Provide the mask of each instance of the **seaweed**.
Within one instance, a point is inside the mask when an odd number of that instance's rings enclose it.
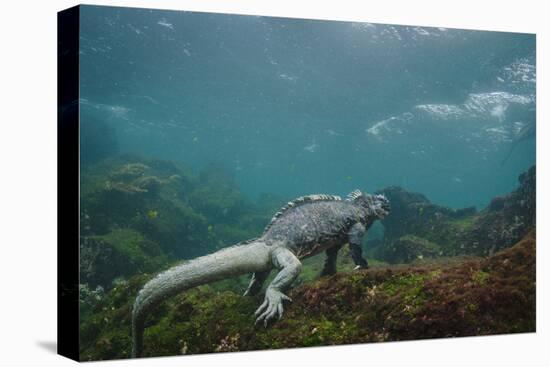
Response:
[[[245,275],[192,289],[165,302],[150,316],[145,333],[145,356],[156,356],[330,345],[535,331],[535,239],[534,226],[534,173],[533,169],[521,176],[519,189],[506,196],[494,200],[489,207],[479,212],[472,207],[456,210],[432,204],[424,195],[393,187],[384,190],[392,201],[392,212],[384,221],[384,233],[374,249],[367,245],[371,269],[355,271],[346,245],[338,256],[338,274],[319,277],[324,261],[323,255],[305,259],[301,273],[289,294],[295,302],[285,305],[285,316],[267,328],[254,324],[253,314],[263,296],[241,297],[250,279]],[[258,203],[247,201],[229,175],[217,166],[208,167],[196,176],[181,163],[125,155],[99,161],[83,168],[81,183],[81,218],[80,353],[83,360],[129,358],[131,348],[131,309],[137,292],[154,274],[182,261],[213,252],[228,245],[260,235],[271,216],[285,200],[264,193]],[[276,275],[273,271],[267,283]]]
[[[519,188],[507,195],[494,198],[487,207],[479,212],[473,207],[458,209],[447,208],[430,202],[424,195],[393,186],[379,191],[389,198],[393,210],[382,222],[385,229],[383,239],[378,243],[372,243],[376,248],[369,251],[371,255],[391,263],[410,263],[419,258],[459,256],[463,255],[486,256],[513,245],[535,227],[535,193],[536,173],[534,166],[519,176]]]
[[[145,334],[145,356],[155,356],[268,349],[435,338],[526,332],[535,332],[535,234],[533,230],[522,240],[512,247],[487,258],[474,258],[452,263],[437,263],[402,266],[381,266],[368,270],[348,271],[321,278],[296,286],[290,293],[294,303],[286,305],[284,318],[267,328],[254,324],[253,312],[261,300],[261,296],[244,297],[232,291],[216,289],[210,285],[198,287],[168,301],[156,311]],[[130,311],[134,296],[139,288],[149,277],[140,275],[118,285],[106,293],[96,304],[93,315],[83,320],[81,338],[82,345],[81,356],[83,360],[128,358],[130,348]]]

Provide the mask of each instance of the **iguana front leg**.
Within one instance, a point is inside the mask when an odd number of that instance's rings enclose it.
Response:
[[[288,249],[284,247],[278,247],[272,251],[272,261],[274,266],[280,270],[279,272],[267,288],[265,295],[265,299],[261,306],[255,311],[255,316],[257,316],[256,323],[263,321],[265,327],[267,327],[268,322],[276,317],[281,318],[283,314],[283,300],[293,301],[283,293],[292,283],[300,273],[302,265],[298,258]]]
[[[366,269],[369,267],[367,261],[363,258],[362,253],[362,248],[361,246],[363,237],[366,232],[366,227],[360,223],[355,223],[351,228],[348,234],[348,239],[350,250],[351,255],[353,260],[356,265],[355,269]]]

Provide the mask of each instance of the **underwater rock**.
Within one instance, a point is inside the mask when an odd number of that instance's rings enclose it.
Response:
[[[150,167],[141,163],[130,163],[124,165],[110,175],[110,180],[105,181],[105,189],[116,193],[117,192],[123,195],[149,194],[148,196],[154,195],[158,193],[163,182],[158,177],[150,175],[145,175],[146,171],[150,170]]]
[[[246,214],[244,200],[238,186],[230,174],[224,169],[215,165],[209,165],[200,172],[199,179],[199,187],[188,195],[189,204],[200,213],[205,216],[216,222],[225,223],[236,223],[235,219]]]
[[[128,277],[141,272],[154,272],[168,262],[157,244],[145,238],[138,232],[128,229],[120,229],[101,236],[82,236],[80,242],[80,283],[93,288],[100,286],[106,289],[111,289],[112,281],[120,277]]]
[[[131,196],[137,194],[145,193],[148,191],[145,189],[143,189],[137,186],[122,182],[117,182],[105,181],[105,190],[117,194],[121,194],[121,196]]]
[[[400,187],[392,186],[377,192],[383,194],[389,199],[392,209],[391,213],[380,222],[384,228],[384,235],[380,244],[375,248],[370,247],[369,252],[375,258],[392,263],[413,261],[419,257],[450,256],[457,255],[461,250],[457,240],[461,238],[463,232],[468,230],[473,220],[478,216],[475,208],[467,208],[457,210],[431,203],[425,196],[419,193],[409,192]]]
[[[457,219],[475,215],[477,212],[476,206],[473,206],[469,207],[452,210],[449,214],[452,218],[457,218]]]
[[[134,181],[134,184],[140,189],[144,190],[150,194],[154,195],[158,193],[162,184],[161,180],[155,176],[145,176],[139,178]]]
[[[486,259],[441,260],[436,257],[464,254],[486,255],[511,245],[535,223],[535,168],[520,176],[520,187],[511,194],[496,199],[482,212],[467,208],[455,210],[431,203],[424,195],[393,186],[383,190],[391,201],[393,212],[384,220],[385,232],[377,251],[381,258],[394,263],[413,262],[413,265],[381,266],[371,270],[342,273],[316,280],[324,259],[304,265],[305,281],[288,294],[295,300],[285,311],[285,317],[269,329],[255,328],[252,316],[259,299],[240,296],[243,279],[227,279],[224,284],[200,287],[166,302],[153,317],[145,335],[148,340],[145,355],[152,356],[368,342],[529,331],[534,330],[534,232],[517,245]],[[121,358],[128,357],[131,349],[130,322],[131,308],[137,292],[152,275],[176,260],[197,257],[241,239],[253,237],[262,231],[279,199],[275,198],[261,208],[246,203],[231,178],[209,169],[197,178],[169,163],[153,162],[133,157],[125,160],[107,162],[87,171],[82,197],[81,277],[84,311],[81,315],[81,356],[82,360]],[[119,186],[108,190],[104,185],[107,181]],[[493,233],[489,231],[496,228],[514,231]],[[350,261],[344,250],[340,259]],[[430,262],[414,262],[420,257]],[[351,264],[340,269],[353,269]],[[117,282],[122,277],[128,281]],[[523,223],[515,227],[509,224]]]
[[[428,258],[440,256],[442,252],[438,245],[426,239],[409,234],[401,237],[382,248],[384,252],[382,256],[385,260],[392,264],[399,263],[407,263]]]
[[[128,274],[133,272],[130,265],[121,254],[116,252],[113,248],[100,239],[92,237],[81,237],[80,244],[80,282],[92,288],[99,286],[104,286],[110,284],[113,279],[123,274]]]
[[[467,216],[471,216],[476,214],[476,209],[472,207],[457,210],[431,203],[425,196],[419,193],[410,192],[400,187],[392,186],[376,192],[385,195],[391,203],[392,211],[382,222],[385,228],[384,239],[387,243],[396,240],[405,235],[412,234],[422,237],[431,238],[430,234],[437,231],[441,226],[446,226],[446,222],[454,218],[458,219]]]
[[[159,245],[164,255],[174,260],[187,259],[207,254],[243,239],[257,236],[269,221],[272,215],[280,206],[274,209],[254,205],[246,201],[231,177],[219,168],[206,168],[198,177],[193,175],[180,163],[158,160],[152,160],[132,155],[123,155],[104,160],[83,170],[81,181],[81,235],[88,237],[93,236],[103,236],[120,229],[130,229],[138,232],[144,237]]]
[[[383,241],[371,253],[376,257],[389,262],[406,262],[414,260],[410,241],[400,241],[405,236],[414,236],[430,242],[440,248],[439,255],[444,256],[466,255],[485,256],[512,245],[534,228],[536,205],[535,190],[536,186],[535,165],[519,177],[519,188],[507,195],[494,198],[486,208],[478,213],[474,207],[453,209],[431,203],[424,195],[407,191],[399,187],[389,187],[379,191],[389,198],[393,211],[382,222],[385,229]]]
[[[86,221],[82,222],[81,229],[85,229],[85,235],[96,234],[104,234],[113,229],[129,227],[136,229],[135,222],[139,220],[139,216],[146,216],[148,212],[157,208],[165,201],[172,202],[176,201],[184,190],[183,185],[187,190],[190,185],[183,172],[178,175],[173,174],[175,166],[170,164],[161,165],[157,160],[150,165],[140,162],[138,157],[123,157],[116,159],[106,160],[97,165],[89,167],[83,173],[81,192],[81,204]],[[167,169],[166,176],[157,176],[166,173],[157,169],[160,165],[161,169]]]
[[[515,245],[488,258],[457,259],[456,261],[403,266],[388,266],[352,272],[343,272],[302,284],[288,292],[293,302],[286,307],[284,317],[270,328],[255,327],[251,316],[257,305],[258,297],[245,297],[230,291],[216,291],[210,286],[203,286],[169,300],[159,309],[144,336],[147,340],[144,356],[156,356],[301,347],[481,335],[534,332],[536,323],[535,283],[536,279],[535,234],[533,230]],[[151,277],[139,275],[101,295],[93,312],[81,319],[81,360],[91,360],[129,357],[131,348],[130,325],[131,306],[138,290]]]
[[[164,182],[156,176],[144,174],[150,169],[147,165],[137,162],[121,162],[114,160],[105,160],[100,164],[89,167],[82,173],[81,184],[81,232],[85,235],[103,235],[114,229],[131,227],[134,220],[141,212],[146,212],[151,201],[156,201]]]
[[[115,171],[111,175],[112,179],[116,181],[126,181],[133,180],[144,175],[146,171],[150,169],[150,167],[144,164],[138,162],[129,163],[124,165]]]
[[[519,176],[519,180],[520,186],[516,190],[505,196],[494,198],[486,209],[481,212],[479,218],[461,240],[464,244],[466,253],[481,255],[489,255],[501,249],[511,246],[536,226],[536,170],[534,165],[530,169]]]

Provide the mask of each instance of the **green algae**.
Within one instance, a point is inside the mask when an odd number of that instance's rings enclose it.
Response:
[[[449,264],[417,261],[411,266],[393,266],[368,258],[372,269],[355,271],[347,245],[339,252],[336,275],[319,277],[325,258],[324,254],[304,260],[301,275],[288,293],[294,301],[286,304],[284,318],[267,328],[254,324],[254,312],[263,300],[263,292],[253,297],[242,297],[251,275],[241,276],[192,289],[162,303],[148,319],[144,336],[144,356],[156,356],[330,345],[438,337],[534,331],[534,247],[525,245],[487,259],[462,260]],[[138,291],[154,274],[180,261],[209,253],[236,242],[257,236],[281,204],[277,198],[266,196],[263,207],[245,201],[235,186],[219,172],[205,172],[196,176],[184,168],[169,162],[124,157],[86,168],[82,202],[83,244],[101,244],[100,249],[112,249],[121,263],[114,267],[110,263],[96,271],[103,274],[110,268],[124,269],[123,276],[112,273],[104,289],[81,286],[81,359],[86,360],[129,358],[131,349],[131,308]],[[413,252],[415,259],[420,254],[453,254],[459,250],[458,234],[476,227],[476,217],[468,214],[437,221],[437,214],[420,204],[418,214],[427,222],[416,231],[402,234],[401,241],[418,245],[422,252]],[[121,183],[122,190],[109,190],[105,184],[107,180]],[[266,284],[277,274],[273,270]]]
[[[484,285],[487,281],[489,279],[490,275],[489,273],[482,270],[479,270],[472,275],[472,280],[478,284],[480,285]]]
[[[262,296],[244,297],[232,291],[220,291],[209,285],[198,287],[167,301],[157,309],[148,321],[144,337],[144,356],[156,356],[330,345],[455,336],[476,335],[535,331],[534,285],[534,240],[529,238],[510,249],[487,259],[477,259],[435,267],[413,266],[400,268],[380,267],[372,270],[341,273],[298,286],[289,292],[293,302],[284,304],[285,313],[282,319],[267,328],[254,324],[253,312],[262,301]],[[81,332],[81,355],[84,360],[119,358],[128,358],[130,347],[130,313],[133,296],[149,276],[138,276],[116,286],[96,303],[95,313],[83,322]]]
[[[134,262],[143,265],[142,271],[153,271],[157,269],[167,262],[167,258],[163,255],[159,246],[155,243],[143,237],[143,235],[136,231],[131,229],[117,229],[105,235],[95,237],[102,240],[103,240],[129,259]]]

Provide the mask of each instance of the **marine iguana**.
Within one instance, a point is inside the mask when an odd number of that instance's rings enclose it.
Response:
[[[361,257],[361,239],[376,219],[381,219],[388,214],[390,209],[388,200],[382,195],[369,195],[355,189],[344,201],[338,196],[320,194],[301,197],[289,202],[272,219],[261,236],[223,249],[212,254],[200,257],[183,264],[175,266],[161,273],[145,284],[136,297],[132,312],[132,328],[133,340],[132,357],[140,357],[142,350],[145,317],[162,301],[183,291],[200,285],[247,273],[253,273],[250,283],[244,294],[251,296],[257,294],[273,268],[279,269],[278,273],[266,289],[264,301],[256,311],[256,323],[263,322],[265,327],[270,320],[280,319],[283,314],[283,301],[292,301],[284,292],[293,282],[301,271],[301,259],[325,252],[326,258],[322,275],[332,274],[336,272],[336,262],[338,250],[345,244],[349,243],[353,260],[358,268],[366,268],[369,264]]]

